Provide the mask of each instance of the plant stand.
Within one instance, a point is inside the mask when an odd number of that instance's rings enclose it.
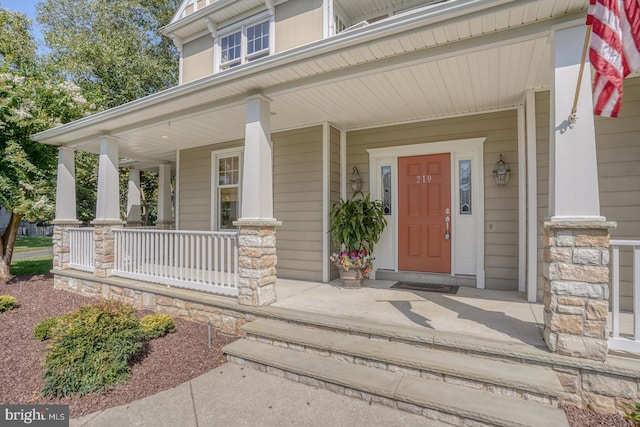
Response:
[[[357,266],[350,266],[347,272],[342,266],[338,266],[338,268],[343,287],[348,288],[361,288],[363,283],[364,277],[363,272],[364,268]]]

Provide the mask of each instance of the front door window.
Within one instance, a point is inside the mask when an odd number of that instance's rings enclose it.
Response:
[[[241,157],[239,153],[236,153],[217,157],[217,189],[216,193],[217,203],[217,229],[222,230],[235,229],[233,222],[238,219],[240,211],[240,189],[241,167]]]

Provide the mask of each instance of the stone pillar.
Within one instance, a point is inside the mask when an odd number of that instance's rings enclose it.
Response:
[[[65,270],[69,268],[70,245],[68,228],[80,225],[76,215],[75,159],[75,153],[73,149],[63,147],[59,147],[58,163],[57,170],[56,203],[53,237],[53,270]]]
[[[274,221],[257,221],[253,222],[240,220],[235,223],[240,226],[239,243],[239,303],[243,305],[256,306],[262,306],[270,304],[276,301],[276,267],[277,261],[276,252],[275,227],[281,223]]]
[[[158,203],[156,224],[159,229],[173,229],[172,210],[171,187],[171,165],[163,165],[165,164],[159,166],[159,180]]]
[[[129,171],[127,201],[127,226],[131,226],[134,227],[142,225],[141,212],[141,202],[140,179],[140,170],[134,169],[129,169]]]
[[[94,275],[98,277],[109,277],[112,273],[114,262],[114,237],[113,228],[120,227],[124,224],[120,219],[119,200],[118,146],[116,141],[107,136],[101,137],[100,148],[96,218],[93,222],[95,243],[94,252]]]
[[[607,323],[609,292],[609,229],[615,227],[614,223],[597,221],[593,222],[547,221],[545,225],[544,244],[544,338],[550,350],[561,354],[605,361],[608,349],[607,341],[608,337]]]

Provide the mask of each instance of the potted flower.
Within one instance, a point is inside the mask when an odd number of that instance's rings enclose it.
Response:
[[[331,226],[329,230],[332,240],[336,247],[341,248],[341,252],[333,254],[329,259],[338,267],[344,287],[360,287],[363,279],[368,277],[372,268],[373,259],[372,254],[374,245],[378,242],[387,223],[384,217],[381,201],[371,200],[368,193],[365,197],[362,192],[356,192],[351,199],[347,200],[342,199],[334,204],[330,212]]]

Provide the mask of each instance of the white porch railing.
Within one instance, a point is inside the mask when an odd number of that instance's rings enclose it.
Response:
[[[617,350],[640,353],[640,240],[633,241],[621,240],[611,240],[610,244],[612,256],[612,334],[609,340],[609,348]],[[631,276],[633,309],[632,318],[632,334],[621,334],[620,297],[620,247],[626,247],[632,249],[632,272]]]
[[[94,229],[85,227],[83,228],[69,228],[69,246],[70,250],[69,259],[69,268],[90,272],[94,272]]]
[[[114,230],[115,235],[114,266],[113,274],[119,276],[157,283],[172,285],[228,295],[238,295],[238,236],[236,232],[208,232],[123,228]]]

